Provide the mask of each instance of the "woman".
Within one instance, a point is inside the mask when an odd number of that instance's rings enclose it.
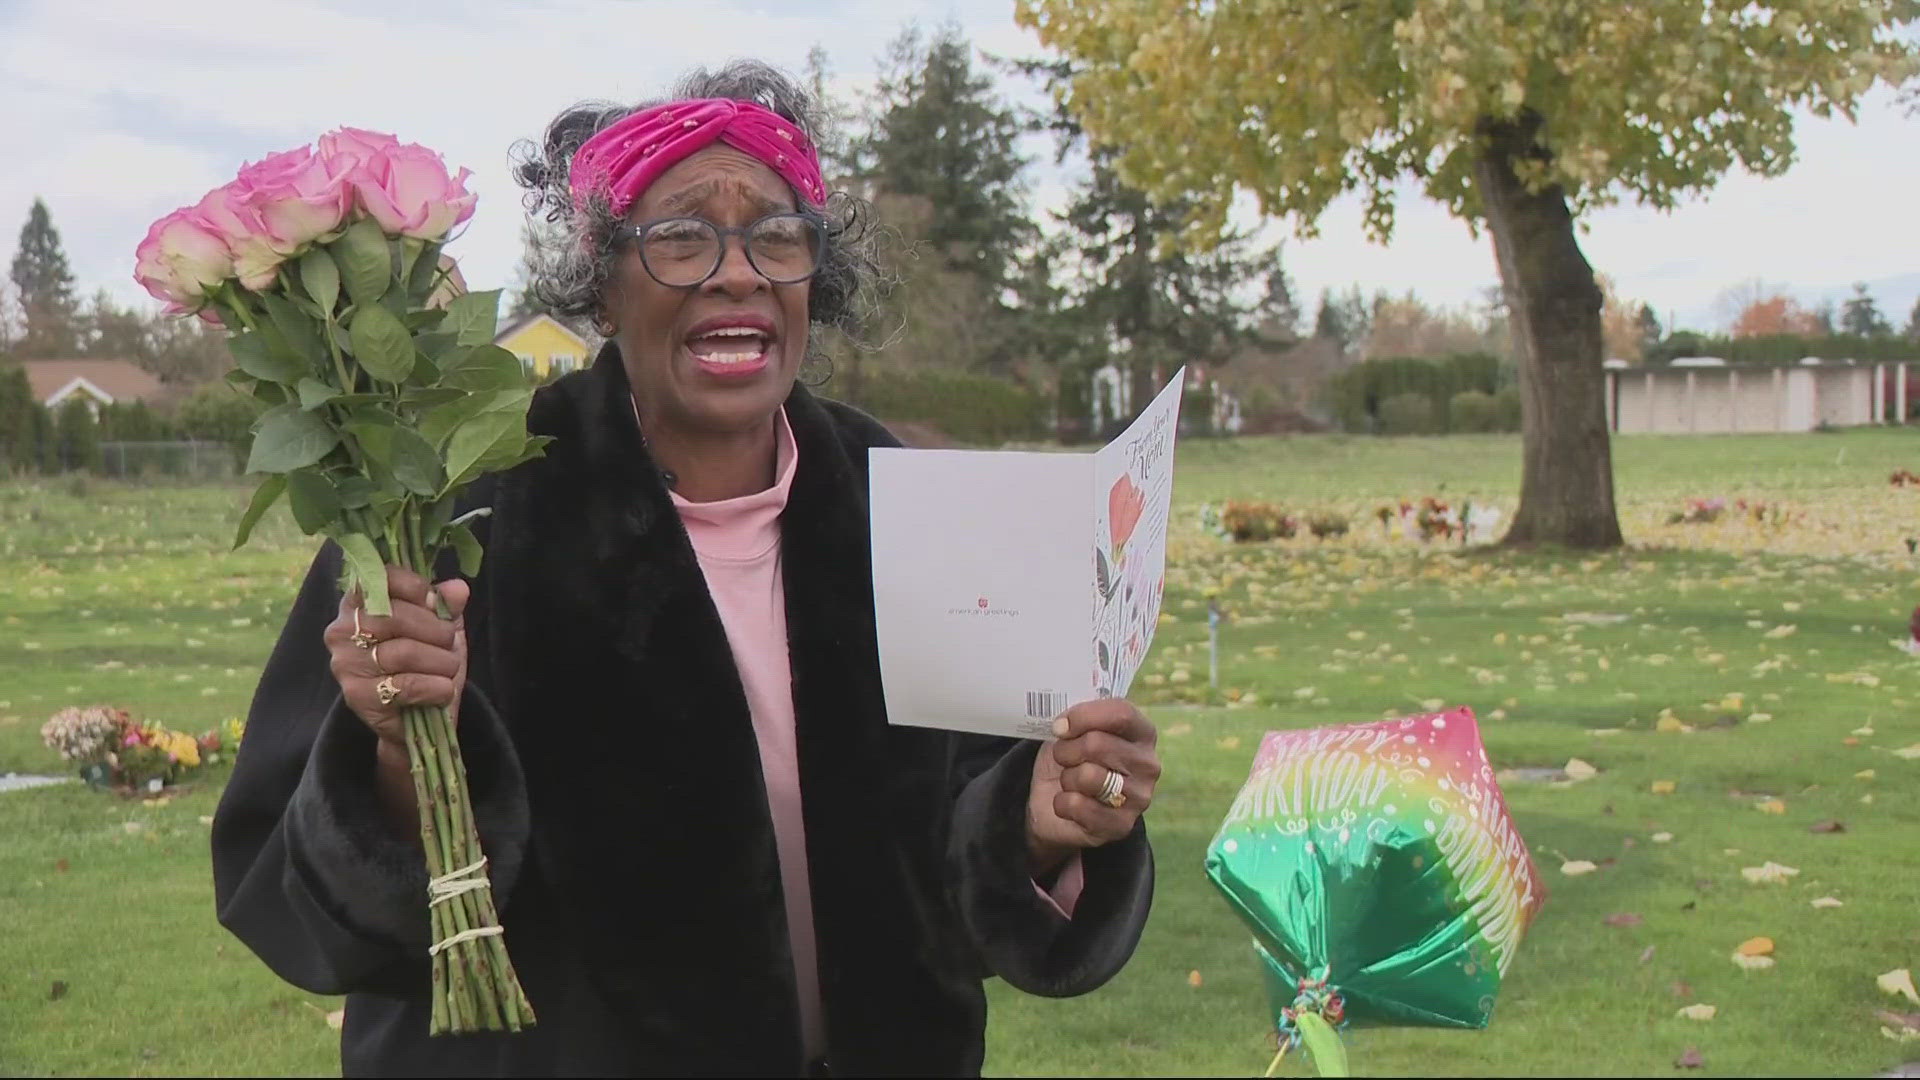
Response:
[[[865,499],[868,447],[899,445],[872,419],[796,385],[813,325],[849,325],[863,268],[851,216],[828,215],[803,94],[769,67],[743,63],[688,78],[672,102],[648,108],[579,107],[562,114],[518,174],[550,225],[538,290],[563,313],[592,314],[609,340],[594,365],[539,392],[528,428],[555,437],[546,455],[480,486],[474,503],[491,507],[484,573],[434,585],[456,618],[437,620],[425,581],[391,570],[394,615],[375,619],[336,591],[340,555],[330,546],[317,557],[264,673],[213,835],[219,918],[284,978],[313,992],[349,994],[341,1053],[347,1074],[977,1074],[983,1058],[985,975],[1052,997],[1085,993],[1109,979],[1131,955],[1152,898],[1152,859],[1141,820],[1159,773],[1152,725],[1125,701],[1091,701],[1067,711],[1047,744],[888,725],[878,673]],[[396,711],[436,702],[454,712],[507,941],[539,1024],[529,1032],[430,1039],[425,879]]]

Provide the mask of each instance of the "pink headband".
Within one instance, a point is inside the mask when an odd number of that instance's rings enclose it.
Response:
[[[758,158],[795,188],[809,206],[824,206],[826,192],[816,151],[803,132],[786,119],[756,103],[723,98],[710,98],[669,103],[633,113],[590,138],[574,156],[568,182],[576,208],[592,193],[605,192],[616,215],[624,215],[633,202],[663,173],[686,157],[719,140]]]

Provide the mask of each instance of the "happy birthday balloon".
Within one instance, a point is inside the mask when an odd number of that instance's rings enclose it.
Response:
[[[1497,992],[1522,936],[1544,900],[1543,886],[1527,848],[1511,820],[1469,709],[1373,723],[1266,734],[1245,783],[1207,852],[1206,873],[1252,930],[1265,973],[1275,1022],[1289,1041],[1344,1023],[1482,1028],[1490,1021]],[[1309,1042],[1323,1073],[1330,1062]]]

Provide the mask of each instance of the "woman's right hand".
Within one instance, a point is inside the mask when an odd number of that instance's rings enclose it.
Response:
[[[331,654],[331,670],[348,705],[390,750],[398,750],[404,762],[405,735],[400,713],[405,706],[445,706],[454,721],[466,677],[466,643],[462,615],[471,591],[466,582],[452,578],[433,587],[452,615],[445,621],[437,615],[427,581],[413,571],[389,565],[386,579],[393,613],[385,617],[366,614],[357,588],[343,597],[337,616],[322,636]]]

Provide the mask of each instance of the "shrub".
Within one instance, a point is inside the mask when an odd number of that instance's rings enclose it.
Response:
[[[1476,390],[1468,390],[1456,394],[1450,399],[1448,409],[1448,430],[1455,433],[1485,433],[1499,430],[1498,406],[1495,395]]]
[[[1411,435],[1432,434],[1438,429],[1433,402],[1427,395],[1419,393],[1406,393],[1392,396],[1381,402],[1379,409],[1379,432],[1384,435]]]
[[[99,471],[102,465],[99,428],[89,403],[82,398],[74,397],[61,404],[55,422],[55,435],[58,458],[62,468],[73,471]]]
[[[925,370],[917,371],[870,371],[865,374],[854,404],[884,421],[906,421],[932,424],[957,441],[980,444],[997,444],[1044,435],[1049,404],[1042,395],[1006,379],[957,371]]]
[[[1506,387],[1494,395],[1496,422],[1494,430],[1507,433],[1519,432],[1522,426],[1521,415],[1521,403],[1519,391],[1516,387]]]

